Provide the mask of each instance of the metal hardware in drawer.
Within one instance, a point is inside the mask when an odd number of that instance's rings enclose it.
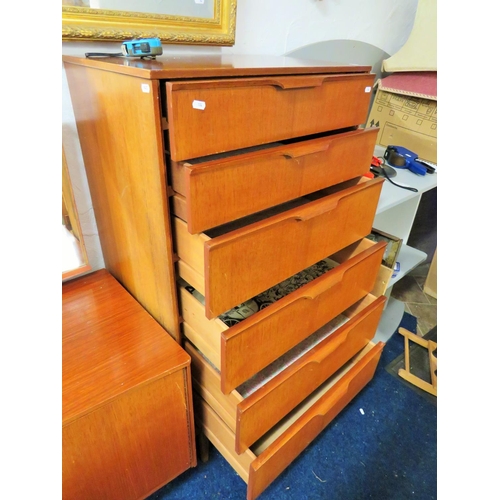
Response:
[[[239,228],[231,223],[199,235],[192,235],[188,232],[186,223],[175,216],[173,222],[177,253],[180,259],[178,266],[180,276],[197,289],[205,297],[206,315],[210,319],[219,315],[324,258],[360,239],[370,233],[383,181],[382,178],[373,179],[361,178],[302,198],[282,207],[293,207],[268,218],[265,210],[258,215],[262,219]],[[240,219],[239,223],[245,223],[246,219]]]
[[[362,175],[368,172],[375,145],[378,129],[373,128],[365,130],[356,130],[303,141],[298,141],[218,159],[207,158],[202,161],[184,162],[171,162],[170,168],[172,187],[175,192],[173,206],[174,213],[187,222],[189,233],[194,234],[345,181]]]
[[[169,128],[169,145],[171,157],[174,161],[179,161],[322,132],[356,126],[365,123],[371,96],[371,91],[375,75],[367,73],[357,74],[335,74],[206,80],[165,82]]]
[[[198,393],[208,401],[216,400],[225,409],[222,418],[235,434],[235,450],[239,455],[243,452],[284,417],[313,391],[357,353],[363,349],[374,336],[381,316],[386,298],[369,295],[325,325],[290,351],[226,396],[220,391],[220,374],[192,344],[186,342],[185,348],[192,360],[193,384]]]
[[[201,350],[204,354],[221,373],[221,390],[225,395],[241,384],[338,315],[371,292],[375,284],[385,246],[384,242],[376,243],[367,239],[363,239],[344,250],[342,258],[332,255],[332,259],[341,264],[230,328],[218,318],[209,321],[205,316],[202,304],[189,292],[183,287],[179,287],[179,298],[183,320],[184,335]]]
[[[253,446],[239,456],[234,449],[235,435],[214,410],[220,410],[215,403],[212,407],[194,393],[195,411],[204,433],[248,485],[247,500],[252,500],[258,497],[310,443],[345,407],[363,388],[373,377],[384,346],[382,341],[375,345],[370,342],[358,355],[320,387],[290,414],[272,429]]]

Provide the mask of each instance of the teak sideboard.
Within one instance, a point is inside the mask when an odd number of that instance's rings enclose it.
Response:
[[[384,344],[372,342],[386,299],[373,293],[386,244],[369,240],[383,179],[367,178],[378,129],[364,129],[374,80],[369,67],[350,65],[342,66],[278,57],[205,56],[201,57],[159,57],[155,60],[116,58],[89,59],[64,56],[64,61],[106,267],[191,356],[196,424],[248,484],[247,498],[256,498],[286,468],[372,378]]]
[[[109,499],[134,500],[145,498],[189,468],[196,466],[190,358],[185,352],[107,270],[103,269],[64,283],[62,291],[62,498],[69,500]]]

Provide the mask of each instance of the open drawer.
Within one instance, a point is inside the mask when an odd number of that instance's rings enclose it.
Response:
[[[386,298],[369,295],[337,317],[227,395],[223,394],[220,389],[220,374],[203,355],[200,351],[187,341],[184,347],[192,359],[193,386],[200,395],[213,406],[214,399],[220,409],[218,413],[235,434],[235,451],[240,454],[253,444],[308,396],[328,378],[364,347],[374,336],[381,316]]]
[[[213,318],[258,294],[324,258],[370,234],[383,181],[382,177],[371,180],[361,177],[306,196],[285,204],[196,235],[189,234],[185,221],[173,216],[173,225],[176,249],[179,258],[178,267],[179,275],[205,296],[205,313],[207,318]]]
[[[165,83],[169,132],[169,147],[172,160],[177,161],[220,153],[276,141],[361,125],[366,122],[375,74],[366,73],[350,74],[327,74],[208,80],[171,81]]]
[[[320,433],[361,390],[373,377],[384,345],[381,341],[375,345],[370,342],[364,349],[323,384],[292,412],[265,435],[253,446],[239,456],[234,449],[235,434],[224,422],[217,413],[218,407],[212,407],[194,393],[195,414],[204,433],[248,485],[247,500],[252,500],[258,497],[279,475]]]
[[[225,395],[244,382],[365,296],[374,288],[385,246],[385,242],[375,243],[367,239],[363,239],[344,250],[342,256],[332,255],[331,260],[339,264],[320,276],[251,315],[233,326],[229,326],[219,318],[208,320],[205,316],[202,302],[193,295],[191,287],[179,286],[179,297],[182,314],[184,335],[200,350],[221,373],[221,390]]]
[[[194,234],[217,226],[365,174],[369,169],[375,145],[378,128],[343,132],[306,140],[289,141],[251,151],[246,150],[193,160],[169,163],[172,187],[175,192],[173,202],[173,212],[187,223],[188,232]]]

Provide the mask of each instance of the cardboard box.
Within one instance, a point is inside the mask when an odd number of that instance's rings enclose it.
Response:
[[[416,153],[418,157],[437,164],[437,72],[418,72],[395,74],[380,80],[376,83],[377,91],[370,111],[366,128],[375,126],[380,128],[377,139],[377,144],[386,147],[390,145],[402,146]]]

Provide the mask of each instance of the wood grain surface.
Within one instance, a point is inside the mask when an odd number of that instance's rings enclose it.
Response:
[[[166,178],[166,172],[162,131],[160,125],[159,83],[69,64],[66,69],[80,141],[105,263],[106,267],[169,333],[180,342],[179,319],[175,284]]]
[[[63,284],[62,297],[62,480],[63,498],[87,500],[91,498],[133,500],[144,498],[189,468],[196,465],[190,365],[190,358],[170,336],[105,269]]]

